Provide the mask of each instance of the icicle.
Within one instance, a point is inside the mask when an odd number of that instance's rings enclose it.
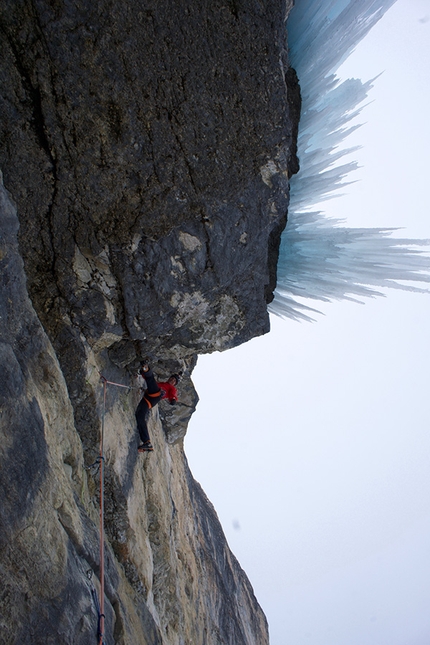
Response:
[[[430,283],[430,257],[419,249],[429,244],[427,240],[399,239],[391,236],[393,229],[363,228],[346,228],[339,221],[328,218],[320,210],[313,210],[316,204],[339,195],[339,190],[352,182],[344,179],[358,166],[355,161],[334,165],[354,149],[339,149],[339,144],[359,126],[349,124],[361,111],[375,79],[366,82],[356,79],[349,79],[341,83],[334,72],[396,0],[328,0],[324,3],[314,0],[298,0],[288,19],[288,28],[291,64],[297,71],[300,80],[303,100],[298,146],[301,170],[292,180],[288,223],[282,239],[278,269],[278,285],[270,309],[273,313],[298,320],[311,320],[317,310],[300,301],[306,299],[325,301],[346,299],[360,302],[361,298],[383,295],[380,290],[386,287],[422,292],[427,291],[415,283]]]

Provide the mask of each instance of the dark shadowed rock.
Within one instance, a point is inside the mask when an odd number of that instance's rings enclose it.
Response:
[[[20,239],[31,294],[37,310],[59,349],[67,352],[63,327],[72,324],[97,350],[125,338],[150,341],[184,354],[226,348],[269,330],[266,306],[274,286],[275,261],[280,233],[285,224],[288,199],[288,172],[296,168],[294,140],[297,116],[289,117],[293,92],[289,92],[285,62],[285,4],[218,0],[210,2],[50,3],[38,0],[5,1],[2,6],[2,144],[0,160],[7,186],[16,199],[21,223]]]

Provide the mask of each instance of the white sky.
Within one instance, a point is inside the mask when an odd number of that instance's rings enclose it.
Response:
[[[364,306],[348,303],[321,304],[325,315],[312,324],[272,318],[272,333],[228,352],[201,357],[192,377],[201,399],[186,436],[186,451],[192,471],[216,507],[230,545],[250,579],[258,599],[268,617],[272,645],[430,645],[430,341],[429,336],[430,296],[389,291],[386,298],[368,300]],[[347,189],[349,194],[323,205],[328,215],[345,219],[350,226],[403,226],[402,237],[430,238],[429,188],[430,184],[430,0],[398,0],[343,66],[343,74],[367,80],[384,70],[370,96],[373,101],[360,116],[367,123],[345,143],[364,145],[356,156],[363,167],[353,178],[361,180]]]

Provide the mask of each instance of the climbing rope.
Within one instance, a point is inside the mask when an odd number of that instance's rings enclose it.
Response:
[[[107,380],[102,377],[103,385],[103,399],[102,418],[100,444],[100,452],[99,456],[100,466],[100,605],[98,627],[98,638],[99,645],[104,645],[104,621],[105,617],[104,612],[104,429],[106,405]]]
[[[100,377],[103,383],[127,389],[127,390],[140,389],[142,389],[138,386],[132,386],[121,384],[107,380],[101,373]]]
[[[100,378],[103,384],[103,400],[101,426],[100,447],[99,456],[92,466],[98,463],[100,467],[99,469],[100,479],[100,604],[98,601],[96,592],[92,593],[95,598],[96,608],[98,612],[98,628],[97,633],[98,641],[98,645],[105,645],[104,636],[105,619],[104,608],[104,515],[104,465],[105,461],[104,454],[104,436],[105,422],[107,385],[111,385],[127,389],[141,389],[135,386],[128,386],[110,381],[100,374]]]
[[[101,631],[100,622],[101,624],[101,611],[98,597],[97,592],[92,581],[93,574],[93,570],[90,568],[87,572],[87,576],[90,582],[91,587],[90,592],[91,590],[91,595],[93,599],[97,614],[98,618],[97,629],[97,639],[99,643]]]

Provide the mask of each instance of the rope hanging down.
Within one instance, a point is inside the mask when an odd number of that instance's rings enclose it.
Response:
[[[128,386],[110,381],[100,374],[100,377],[103,384],[103,396],[102,419],[101,427],[100,448],[98,460],[100,467],[100,557],[100,601],[98,611],[98,628],[97,633],[98,641],[98,645],[105,645],[104,636],[105,619],[104,608],[104,518],[104,436],[107,384],[124,388],[130,390],[139,388],[132,386]]]
[[[98,626],[98,641],[99,645],[104,645],[104,623],[105,619],[104,610],[104,427],[106,404],[106,399],[107,381],[101,376],[103,383],[103,403],[99,459],[100,463],[100,606]]]

